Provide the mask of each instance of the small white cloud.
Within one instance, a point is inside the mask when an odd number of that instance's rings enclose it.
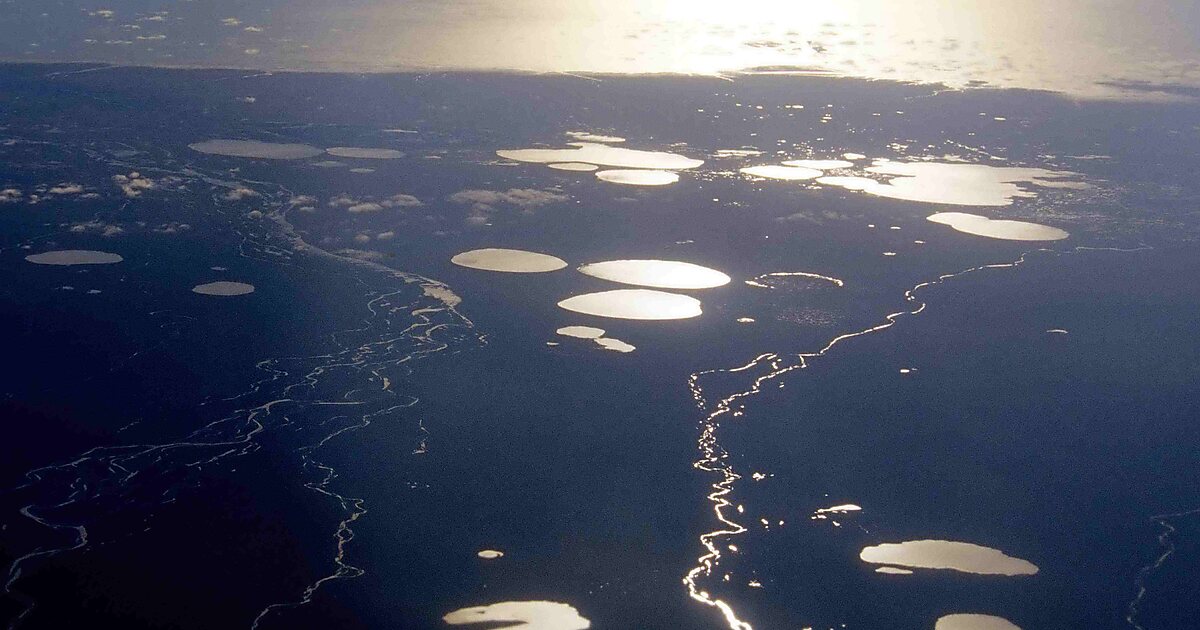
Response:
[[[363,202],[352,205],[347,208],[347,211],[351,213],[366,213],[377,212],[383,209],[383,206],[378,203],[372,202]]]
[[[72,233],[97,233],[105,237],[111,237],[119,235],[125,232],[123,228],[117,225],[104,222],[94,218],[93,220],[81,223],[74,224],[69,228]]]
[[[424,205],[419,199],[414,196],[402,193],[398,193],[387,198],[381,203],[386,207],[418,207]]]
[[[166,35],[160,34],[145,36],[137,36],[136,39],[142,41],[158,41],[166,39]]]
[[[84,192],[84,188],[82,185],[75,183],[62,183],[49,189],[47,192],[51,194],[64,195],[79,194]]]
[[[808,222],[816,224],[822,224],[827,221],[840,221],[853,219],[848,215],[830,210],[818,211],[801,211],[788,215],[774,218],[777,222]]]
[[[346,194],[339,194],[329,199],[328,204],[331,207],[345,207],[357,204],[358,201]]]
[[[386,208],[395,208],[418,207],[425,204],[414,196],[402,193],[398,193],[381,200],[375,200],[371,197],[357,199],[347,194],[340,194],[330,198],[327,204],[331,207],[346,207],[350,213],[358,213],[377,212]]]
[[[116,185],[121,188],[126,197],[133,198],[140,196],[143,191],[147,190],[151,190],[157,187],[156,182],[151,179],[142,177],[139,172],[134,171],[126,175],[118,174],[113,176],[113,180]]]
[[[254,210],[246,214],[248,218],[257,220],[263,218],[264,214],[258,210]]]
[[[247,198],[254,198],[262,196],[259,193],[251,189],[243,187],[239,187],[230,190],[224,194],[222,198],[227,201],[240,201]]]
[[[23,198],[23,194],[19,189],[13,188],[6,188],[4,189],[0,189],[0,203],[14,203],[18,202]]]
[[[99,9],[89,13],[90,16],[99,17],[107,19],[111,19],[115,15],[115,11],[107,9]]]
[[[263,32],[263,28],[255,26],[246,26],[243,30],[246,32],[250,32],[255,33]]]
[[[457,203],[470,203],[475,205],[478,210],[480,206],[512,205],[524,208],[531,208],[570,200],[570,196],[551,190],[527,189],[510,189],[506,191],[498,191],[478,189],[469,189],[454,193],[449,197],[450,201]]]
[[[380,233],[375,236],[376,240],[386,241],[387,240],[392,240],[395,236],[395,231],[386,231]]]
[[[234,17],[229,17],[221,20],[221,23],[226,26],[238,26],[242,23],[240,20]]]
[[[176,234],[190,230],[191,228],[190,224],[184,223],[178,223],[173,222],[160,225],[151,229],[153,232],[161,234]]]
[[[335,251],[334,253],[340,256],[375,262],[383,260],[387,257],[382,252],[368,251],[348,248]]]
[[[248,48],[243,51],[247,55],[258,55],[260,52],[260,50],[256,48]]]

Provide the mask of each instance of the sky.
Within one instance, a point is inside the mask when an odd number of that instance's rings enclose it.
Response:
[[[0,0],[0,59],[12,61],[90,61],[144,65],[226,67],[285,70],[387,71],[392,70],[513,70],[537,72],[734,74],[749,70],[804,70],[892,80],[1055,90],[1082,97],[1196,95],[1200,90],[1200,3],[1191,0],[908,0],[845,0],[840,2],[797,0],[348,0],[336,3],[323,0],[115,0],[81,5],[63,0]]]

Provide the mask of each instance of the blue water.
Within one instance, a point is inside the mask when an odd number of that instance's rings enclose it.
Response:
[[[2,207],[0,319],[10,357],[0,405],[6,418],[0,546],[9,576],[0,614],[12,626],[445,628],[440,617],[457,608],[511,600],[566,601],[599,628],[729,627],[721,612],[689,597],[684,580],[705,552],[700,536],[726,527],[713,515],[712,484],[731,479],[727,518],[747,531],[720,537],[721,557],[692,583],[753,627],[931,628],[939,615],[969,611],[1003,616],[1021,627],[1129,628],[1167,628],[1196,624],[1195,516],[1152,518],[1196,509],[1197,279],[1193,104],[1077,103],[1044,93],[1008,91],[937,92],[929,87],[813,77],[582,79],[494,74],[356,76],[133,69],[66,74],[80,67],[13,65],[0,68],[0,188],[20,188],[26,198]],[[979,213],[1048,223],[1072,232],[1066,242],[1026,244],[979,239],[924,220],[945,207],[738,177],[743,161],[714,159],[716,149],[743,147],[830,158],[848,150],[891,159],[942,157],[1070,170],[1095,187],[1088,191],[1039,190],[1039,197]],[[734,283],[697,294],[705,313],[692,321],[638,322],[586,318],[555,308],[565,296],[614,287],[570,270],[534,276],[487,274],[449,264],[454,253],[492,245],[546,251],[572,263],[635,257],[688,260],[728,272]],[[497,165],[495,149],[562,143],[573,128],[619,134],[632,146],[704,158],[708,163],[664,189],[626,188],[534,165]],[[1036,577],[1000,577],[938,572],[883,577],[857,558],[864,545],[927,538],[975,541],[1036,563]],[[406,158],[334,167],[201,155],[186,145],[220,137],[401,149]],[[571,200],[529,209],[498,205],[485,228],[465,222],[472,209],[447,198],[461,189],[549,189]],[[56,268],[25,263],[27,252],[74,248],[120,252],[123,264]],[[423,207],[356,216],[326,203],[337,194],[377,200],[402,191],[424,200]],[[553,334],[567,324],[597,325],[639,349],[621,355]],[[844,279],[845,287],[802,279],[759,290],[742,281],[773,271],[803,271]],[[255,284],[253,295],[219,299],[190,293],[190,286],[220,278]],[[136,198],[126,197],[111,178],[135,171],[160,183]],[[809,519],[814,510],[847,502],[864,508],[835,525]],[[62,182],[81,183],[96,198],[27,197]],[[115,237],[71,227],[91,220],[123,228]],[[449,288],[462,304],[426,296],[427,287]],[[313,213],[289,202],[301,194],[315,197]],[[482,562],[476,551],[503,549],[503,559]],[[727,396],[737,408],[706,421]],[[190,225],[172,235],[154,230],[170,223]],[[258,196],[225,200],[239,186]],[[390,230],[392,240],[353,240]]]

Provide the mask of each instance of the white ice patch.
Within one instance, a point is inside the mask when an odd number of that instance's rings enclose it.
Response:
[[[227,281],[217,281],[195,286],[192,291],[199,294],[215,296],[236,296],[249,294],[255,292],[255,286],[246,283]]]
[[[381,148],[341,147],[334,147],[326,149],[326,153],[338,157],[360,159],[396,159],[404,157],[405,154],[397,150]]]
[[[704,289],[722,286],[732,281],[729,276],[717,270],[686,262],[661,260],[618,260],[587,264],[579,267],[579,271],[590,276],[618,283],[657,288],[680,289]]]
[[[981,614],[951,614],[939,618],[935,625],[935,630],[1021,630],[1018,626],[1004,618]]]
[[[57,250],[25,256],[27,261],[35,264],[63,266],[109,264],[123,262],[123,256],[113,253],[89,250]]]
[[[550,163],[546,165],[550,168],[557,170],[579,172],[591,172],[599,169],[598,165],[578,162],[563,162],[559,163]]]
[[[620,143],[625,142],[626,138],[615,136],[596,134],[590,132],[576,131],[568,131],[566,135],[580,142],[607,143]]]
[[[634,351],[636,347],[618,339],[606,337],[595,339],[595,342],[606,349],[623,353],[628,353]]]
[[[831,170],[836,169],[849,168],[854,166],[853,162],[843,160],[827,159],[803,159],[801,160],[788,160],[781,163],[785,166],[806,168],[818,170]]]
[[[506,601],[487,605],[464,608],[452,612],[444,616],[442,620],[451,625],[480,624],[487,623],[490,630],[586,630],[591,627],[590,621],[580,615],[576,609],[568,604],[548,601]]]
[[[995,220],[979,215],[955,212],[931,214],[927,219],[932,222],[947,225],[959,232],[996,239],[1026,241],[1054,241],[1069,238],[1069,233],[1060,229],[1030,222],[1007,220]]]
[[[1008,556],[999,550],[970,543],[939,540],[919,540],[897,543],[887,543],[863,548],[859,558],[868,563],[927,569],[948,569],[968,573],[994,575],[1032,575],[1038,572],[1037,566],[1023,559]]]
[[[664,186],[679,182],[679,174],[669,171],[655,170],[617,169],[615,170],[604,170],[596,173],[596,177],[603,181],[625,185],[644,186]]]
[[[574,296],[558,303],[559,307],[573,312],[611,318],[638,320],[668,320],[693,318],[702,314],[700,301],[687,296],[646,289],[622,289]]]
[[[570,149],[518,149],[500,150],[496,152],[498,156],[514,161],[532,163],[542,163],[581,162],[617,168],[630,168],[676,170],[690,169],[702,165],[703,161],[668,152],[648,151],[609,146],[604,144],[583,142],[572,142]]]
[[[585,326],[568,326],[557,329],[557,334],[565,336],[583,339],[596,339],[601,337],[605,334],[605,330],[600,328]]]
[[[550,255],[521,250],[496,248],[486,248],[461,253],[452,257],[451,262],[457,265],[480,270],[515,273],[535,273],[555,271],[566,267],[567,263],[561,259]]]
[[[308,158],[318,156],[324,152],[320,149],[306,144],[274,143],[246,140],[224,139],[214,139],[190,144],[189,148],[202,153],[235,157],[269,159],[291,160]]]
[[[741,173],[761,178],[795,181],[800,180],[810,180],[823,176],[823,171],[809,168],[794,166],[768,165],[759,165],[740,169]]]
[[[866,177],[820,177],[819,184],[841,187],[887,198],[920,202],[975,206],[1009,206],[1014,199],[1036,197],[1036,192],[1028,189],[1029,185],[1047,188],[1064,188],[1081,189],[1090,187],[1087,183],[1063,180],[1076,174],[1036,168],[1000,167],[976,164],[925,162],[896,162],[875,160],[873,165],[865,169],[868,173],[889,177],[886,182]]]

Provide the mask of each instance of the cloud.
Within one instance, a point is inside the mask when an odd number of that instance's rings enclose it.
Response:
[[[468,225],[487,225],[491,217],[499,205],[516,206],[529,213],[536,207],[570,200],[571,196],[551,190],[527,189],[510,189],[506,191],[497,191],[482,189],[466,189],[448,196],[450,201],[463,204],[471,204],[471,212],[465,221]]]
[[[104,222],[97,219],[89,221],[75,224],[70,227],[70,231],[74,233],[98,233],[102,236],[107,237],[112,237],[122,234],[125,230],[121,227],[117,225]]]
[[[399,193],[389,197],[382,202],[385,207],[418,207],[424,205],[417,197],[407,194]]]
[[[377,262],[386,259],[386,255],[380,252],[347,248],[338,250],[332,253],[337,255],[366,261]]]
[[[246,32],[251,32],[256,33],[263,32],[263,28],[255,26],[246,26],[243,30]]]
[[[259,210],[251,210],[246,216],[251,219],[255,219],[255,220],[263,218],[264,214]]]
[[[134,171],[126,175],[119,174],[112,177],[114,183],[118,185],[126,196],[132,198],[140,196],[143,191],[153,189],[157,186],[154,181],[148,178],[143,178],[138,172]]]
[[[376,234],[375,238],[382,241],[391,240],[395,237],[395,231],[386,231]]]
[[[306,195],[298,195],[293,197],[289,200],[289,204],[295,206],[310,206],[318,204],[318,199],[312,196]]]
[[[371,237],[369,235],[360,233],[354,237],[355,242],[362,244],[367,243],[371,241]]]
[[[347,208],[347,211],[351,213],[366,213],[377,212],[383,209],[383,206],[377,203],[371,202],[363,202],[352,205]]]
[[[0,189],[0,203],[14,203],[18,202],[23,198],[23,194],[19,189],[13,188],[6,188],[4,189]]]
[[[357,199],[346,194],[340,194],[333,197],[327,202],[330,207],[345,207],[350,213],[364,213],[377,212],[386,208],[409,207],[418,207],[424,205],[417,197],[402,193],[398,193],[381,200],[375,200],[371,197]]]
[[[240,201],[247,198],[254,198],[262,196],[259,193],[251,189],[243,187],[239,187],[230,190],[223,195],[223,199],[227,201]]]
[[[84,193],[84,188],[82,185],[75,183],[60,183],[60,184],[49,189],[47,192],[51,194],[67,195]]]
[[[226,26],[239,26],[241,23],[239,19],[232,17],[221,19],[221,23]]]
[[[822,211],[810,211],[812,212],[801,211],[793,214],[774,218],[776,222],[810,222],[816,224],[822,224],[826,221],[836,221],[849,220],[853,218],[848,215],[833,211],[826,210]]]
[[[345,207],[360,203],[352,197],[346,194],[339,194],[329,199],[328,204],[331,207]]]
[[[531,208],[570,200],[570,196],[551,190],[527,189],[514,189],[504,191],[498,191],[478,189],[463,190],[450,195],[449,200],[456,203],[470,203],[479,206],[511,205],[523,208]]]
[[[161,234],[175,234],[191,230],[191,224],[171,222],[152,228],[153,232]]]

